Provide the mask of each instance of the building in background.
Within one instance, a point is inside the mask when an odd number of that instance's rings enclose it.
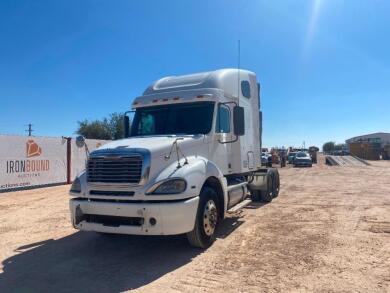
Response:
[[[351,138],[346,140],[346,144],[349,145],[352,143],[358,143],[356,142],[365,143],[380,143],[382,148],[386,145],[390,145],[390,133],[378,132],[379,133],[375,133],[358,136]]]
[[[369,134],[355,137],[345,140],[350,153],[355,156],[359,157],[363,159],[372,160],[379,160],[380,158],[385,159],[390,159],[390,154],[389,150],[390,142],[390,133],[377,132],[377,133]]]

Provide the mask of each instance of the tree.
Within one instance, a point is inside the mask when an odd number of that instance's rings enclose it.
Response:
[[[87,121],[89,120],[78,121],[79,126],[76,132],[76,134],[82,135],[86,138],[91,139],[97,139],[112,140],[119,139],[124,137],[124,133],[123,114],[115,112],[110,114],[108,118],[104,118],[101,120]]]
[[[109,114],[109,119],[104,119],[106,122],[108,126],[109,131],[112,139],[119,139],[124,137],[124,129],[123,114],[121,114],[116,112]]]
[[[339,151],[343,150],[343,148],[344,150],[346,146],[344,145],[346,144],[341,144],[343,143],[339,144],[335,144],[334,149],[334,150]]]
[[[325,143],[324,143],[322,148],[323,150],[323,152],[330,152],[334,150],[335,148],[335,142],[330,141]]]

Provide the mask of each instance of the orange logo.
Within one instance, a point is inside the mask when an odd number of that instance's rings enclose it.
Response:
[[[27,158],[38,156],[40,156],[42,152],[42,150],[40,146],[37,143],[30,139],[26,143],[26,154]]]

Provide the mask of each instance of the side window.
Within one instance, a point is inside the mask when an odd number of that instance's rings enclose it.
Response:
[[[251,97],[250,84],[248,81],[244,80],[242,81],[241,82],[241,87],[242,95],[247,98],[249,99]]]
[[[218,109],[217,119],[216,132],[219,133],[230,133],[230,110],[227,106],[223,105],[220,105]]]

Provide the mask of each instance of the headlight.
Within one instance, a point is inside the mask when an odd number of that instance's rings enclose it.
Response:
[[[73,182],[71,187],[70,192],[76,193],[80,193],[81,191],[81,184],[79,178],[77,177]]]
[[[167,180],[161,181],[151,187],[146,193],[148,195],[156,195],[173,194],[177,194],[181,193],[185,191],[187,185],[185,180],[180,178],[172,178]]]

